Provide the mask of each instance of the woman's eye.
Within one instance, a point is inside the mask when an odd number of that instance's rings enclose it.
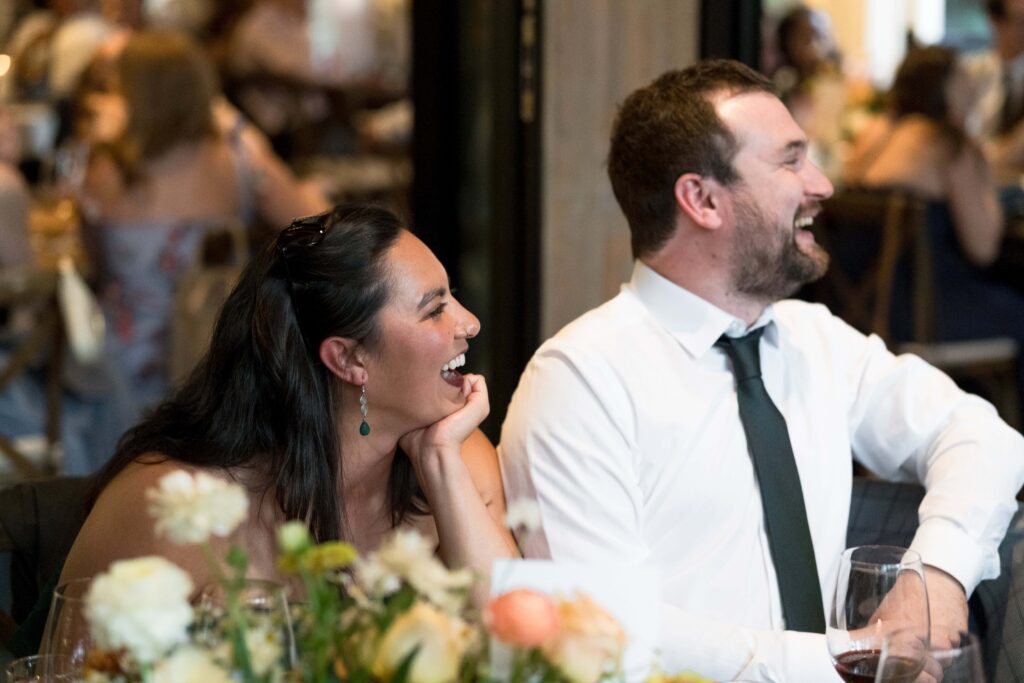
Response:
[[[432,318],[436,318],[440,317],[443,313],[446,306],[447,306],[447,302],[441,302],[438,306],[428,313],[428,317]]]

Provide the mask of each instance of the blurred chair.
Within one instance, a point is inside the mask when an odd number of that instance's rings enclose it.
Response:
[[[980,391],[995,404],[1001,416],[1015,428],[1021,425],[1020,402],[1017,386],[1018,342],[1009,336],[960,341],[936,341],[936,304],[932,254],[924,202],[904,192],[891,190],[843,189],[825,202],[820,219],[819,238],[833,258],[828,274],[813,289],[814,298],[824,301],[839,316],[863,332],[876,334],[891,345],[894,341],[891,328],[895,292],[900,275],[908,274],[909,279],[911,343],[894,344],[897,351],[913,353],[947,373],[959,383]]]
[[[969,601],[971,629],[980,636],[986,673],[991,683],[1015,683],[1021,679],[1019,672],[1024,671],[1024,543],[1024,505],[1019,505],[999,550],[1001,570],[999,577],[981,582]],[[854,477],[846,546],[879,544],[909,547],[918,525],[918,508],[926,492],[921,486]]]
[[[0,552],[10,554],[10,570],[11,618],[15,624],[23,623],[36,604],[42,589],[61,568],[87,514],[86,503],[92,480],[88,478],[68,477],[58,477],[13,485],[0,491]]]
[[[27,312],[34,318],[29,330],[12,335],[12,347],[6,357],[0,357],[0,393],[10,387],[17,378],[35,368],[41,356],[45,358],[46,387],[45,446],[48,461],[41,465],[36,463],[16,447],[10,435],[0,435],[0,454],[9,459],[21,476],[37,477],[54,472],[54,457],[60,441],[62,385],[62,376],[64,361],[64,339],[62,318],[57,295],[58,273],[51,271],[26,271],[3,274],[0,278],[0,309],[5,309],[11,317]]]

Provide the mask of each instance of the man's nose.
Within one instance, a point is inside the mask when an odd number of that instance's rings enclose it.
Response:
[[[817,199],[822,200],[832,196],[834,189],[832,184],[825,174],[813,163],[809,161],[804,165],[804,174],[805,194],[812,196]]]

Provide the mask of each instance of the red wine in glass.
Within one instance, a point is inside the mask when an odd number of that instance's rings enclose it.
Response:
[[[848,683],[875,683],[882,650],[876,649],[869,650],[855,650],[840,654],[836,659],[835,667],[838,674]],[[886,661],[884,683],[912,683],[924,667],[922,662],[911,658],[890,655]]]

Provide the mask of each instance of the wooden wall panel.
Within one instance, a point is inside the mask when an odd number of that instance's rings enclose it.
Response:
[[[605,169],[610,128],[618,104],[631,92],[670,68],[682,68],[696,61],[699,50],[699,0],[543,0],[542,50],[543,54],[542,141],[542,338],[547,338],[567,322],[614,295],[628,275],[631,264],[628,229],[612,193]]]

